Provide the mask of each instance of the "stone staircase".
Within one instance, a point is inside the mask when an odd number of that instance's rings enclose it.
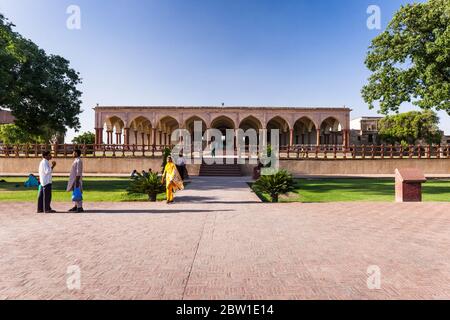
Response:
[[[204,163],[200,166],[200,170],[199,174],[200,176],[231,177],[237,177],[242,176],[241,169],[240,171],[240,166],[237,164],[216,164],[208,165]]]

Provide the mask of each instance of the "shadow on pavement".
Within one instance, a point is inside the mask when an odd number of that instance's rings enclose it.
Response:
[[[88,210],[87,209],[85,213],[90,214],[94,213],[113,214],[130,214],[139,213],[156,214],[160,214],[165,213],[163,214],[172,213],[174,214],[179,213],[202,213],[219,212],[223,212],[234,211],[236,210],[194,210],[172,209],[168,209],[166,210],[162,209],[154,210],[132,209],[127,209],[119,210],[121,209],[107,210],[109,209],[103,210],[98,210],[100,209],[96,210]]]
[[[218,198],[214,197],[191,196],[190,196],[179,196],[176,200],[177,203],[193,203],[214,204],[260,204],[261,202],[262,201],[241,200],[243,201],[235,200],[218,200]]]

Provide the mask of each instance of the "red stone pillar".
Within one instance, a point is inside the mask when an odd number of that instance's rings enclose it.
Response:
[[[316,129],[316,140],[317,138],[316,143],[317,144],[315,145],[320,146],[320,129]]]
[[[134,131],[134,139],[135,137],[134,145],[137,145],[138,143],[138,132],[136,131]]]
[[[129,145],[130,143],[129,139],[130,129],[128,128],[124,128],[124,143],[125,145]]]
[[[95,144],[98,145],[100,144],[100,128],[95,128]]]
[[[107,144],[110,145],[111,143],[112,137],[112,133],[114,132],[110,131],[107,131]]]
[[[147,142],[149,148],[151,145],[151,134],[149,133],[147,133]]]
[[[348,129],[344,129],[343,132],[343,146],[344,148],[348,148],[349,144],[349,131]]]
[[[290,147],[294,145],[294,129],[290,129],[290,133],[289,144]]]
[[[155,146],[156,146],[156,138],[157,132],[156,128],[153,128],[152,131],[152,145]]]

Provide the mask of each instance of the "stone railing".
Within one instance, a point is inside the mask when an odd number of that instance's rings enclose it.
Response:
[[[351,145],[347,147],[340,145],[297,145],[293,146],[280,148],[280,158],[283,159],[450,159],[450,146],[432,145],[411,145],[406,147],[399,145]]]
[[[398,145],[353,145],[346,147],[339,145],[296,145],[280,147],[279,156],[280,159],[302,159],[306,160],[333,159],[439,159],[450,159],[450,146],[430,145],[413,145],[406,147]],[[38,158],[42,156],[42,152],[49,150],[54,158],[70,158],[75,149],[80,149],[84,157],[102,158],[109,157],[162,157],[164,149],[174,147],[169,145],[166,146],[162,145],[153,146],[143,145],[106,145],[108,144],[94,145],[55,144],[47,145],[34,144],[12,145],[0,144],[0,158],[8,157],[11,158]],[[211,155],[207,147],[203,154],[206,158]],[[249,152],[252,148],[245,148],[244,156],[249,156]],[[189,153],[195,157],[201,156],[197,152]],[[225,152],[225,156],[236,156],[236,152],[231,155]]]

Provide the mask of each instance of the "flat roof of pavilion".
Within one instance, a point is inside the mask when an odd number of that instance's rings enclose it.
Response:
[[[337,111],[352,111],[351,109],[345,106],[338,106],[334,107],[330,106],[320,106],[300,107],[278,106],[102,106],[98,105],[93,109],[120,109],[124,110],[129,109],[185,109],[197,109],[224,110],[234,110],[238,109],[253,110],[275,110],[298,110],[305,111],[303,110],[320,111],[330,110]]]

